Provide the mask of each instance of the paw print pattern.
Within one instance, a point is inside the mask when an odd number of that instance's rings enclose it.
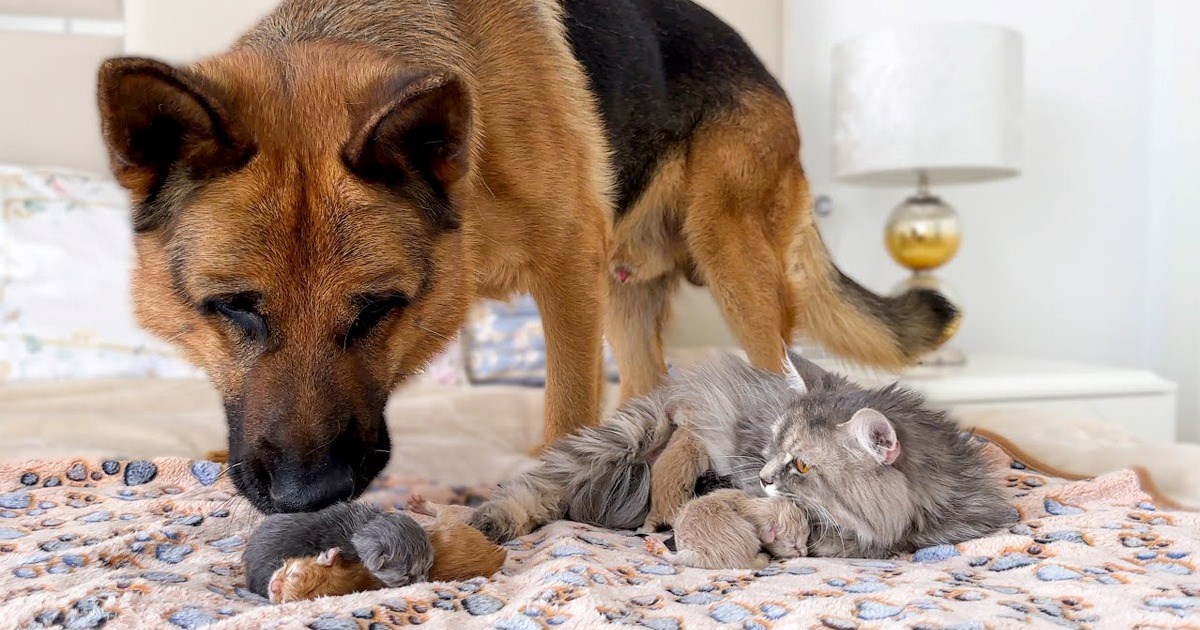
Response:
[[[750,629],[789,628],[816,622],[832,629],[889,626],[960,627],[963,619],[1071,627],[1123,626],[1135,622],[1150,628],[1200,625],[1200,578],[1196,577],[1195,554],[1200,552],[1200,515],[1158,510],[1138,490],[1134,473],[1115,473],[1097,481],[1068,482],[1044,475],[991,449],[1012,506],[1024,517],[1020,522],[987,538],[953,545],[933,545],[909,555],[881,560],[794,558],[755,571],[687,569],[666,563],[640,536],[560,521],[506,543],[509,559],[503,572],[492,578],[453,583],[424,583],[277,608],[247,590],[240,556],[259,518],[236,494],[221,464],[181,460],[48,462],[31,467],[0,465],[0,572],[7,577],[4,602],[37,600],[41,606],[19,608],[19,618],[0,617],[15,627],[201,627],[258,628],[286,619],[285,625],[323,630],[372,629],[424,624],[442,627],[525,630],[605,624],[627,624],[665,630],[720,625]],[[414,492],[438,503],[478,505],[491,489],[441,486],[385,474],[361,499],[386,506],[403,506]]]

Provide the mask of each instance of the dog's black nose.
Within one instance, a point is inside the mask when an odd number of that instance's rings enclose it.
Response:
[[[285,469],[277,471],[271,475],[270,498],[276,512],[287,513],[317,511],[335,503],[350,500],[355,497],[356,483],[354,471],[347,466],[326,466],[307,471],[303,470],[298,471]]]
[[[249,447],[237,435],[231,435],[230,445],[231,459],[235,462],[230,469],[233,480],[242,494],[264,513],[289,513],[318,511],[335,503],[353,500],[367,488],[387,463],[391,449],[383,419],[380,415],[368,431],[361,430],[361,422],[345,422],[350,429],[314,448],[311,441],[294,441],[285,431],[271,439],[260,439]]]

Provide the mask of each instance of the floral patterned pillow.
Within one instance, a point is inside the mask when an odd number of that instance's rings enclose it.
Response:
[[[536,304],[530,295],[522,295],[508,302],[485,300],[474,307],[462,335],[465,348],[465,371],[471,382],[478,384],[513,384],[543,387],[546,379],[546,347],[543,327]],[[619,380],[615,359],[606,343],[604,357],[606,377],[611,381]]]
[[[132,248],[128,201],[122,189],[109,179],[61,169],[32,169],[0,165],[0,381],[149,376],[195,376],[196,371],[175,356],[167,346],[158,342],[137,327],[131,309],[129,282]]]

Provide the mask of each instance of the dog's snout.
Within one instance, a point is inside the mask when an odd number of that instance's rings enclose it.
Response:
[[[234,479],[240,490],[262,511],[268,513],[289,513],[317,511],[335,503],[352,500],[361,494],[386,464],[390,450],[390,443],[381,418],[378,423],[380,430],[369,431],[365,436],[358,430],[345,430],[335,439],[315,448],[308,441],[286,442],[276,435],[274,440],[261,440],[248,449],[240,451],[239,463],[234,470]]]
[[[276,511],[286,513],[316,511],[338,502],[347,501],[354,498],[356,487],[355,472],[348,466],[325,466],[311,471],[280,470],[271,475],[269,495]]]

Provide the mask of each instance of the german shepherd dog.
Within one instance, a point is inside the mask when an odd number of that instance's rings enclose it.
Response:
[[[842,355],[871,364],[897,366],[938,345],[958,319],[955,310],[937,293],[917,292],[894,298],[877,298],[834,268],[813,223],[792,110],[782,89],[733,29],[688,0],[286,0],[228,51],[183,68],[144,58],[112,58],[99,69],[98,102],[113,173],[132,196],[137,261],[133,281],[138,321],[204,368],[225,399],[233,480],[244,495],[265,512],[309,511],[358,495],[384,466],[391,450],[382,412],[389,394],[455,337],[473,300],[528,291],[538,303],[547,335],[546,441],[599,420],[604,328],[617,353],[626,397],[649,390],[665,375],[661,338],[669,296],[682,279],[708,285],[754,365],[780,371],[785,342],[800,328]]]

